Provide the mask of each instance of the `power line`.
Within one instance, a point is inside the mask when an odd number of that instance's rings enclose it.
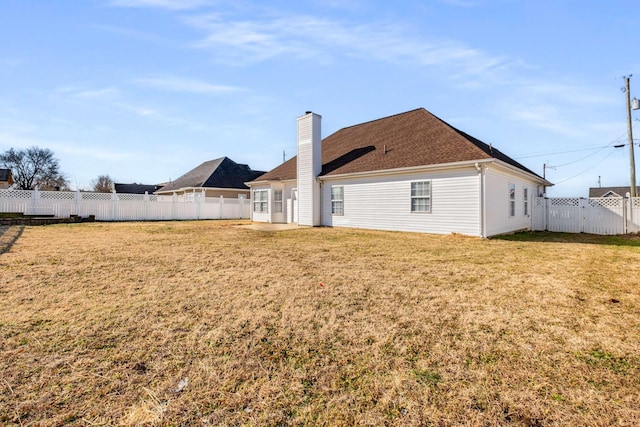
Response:
[[[599,150],[610,147],[610,145],[606,145],[606,146],[587,148],[571,150],[556,152],[540,154],[530,155],[524,156],[514,157],[515,160],[517,160],[536,157],[541,157],[560,154],[564,154],[584,151]],[[613,142],[617,142],[619,141],[615,141]]]
[[[592,165],[588,168],[582,171],[577,174],[570,177],[554,183],[555,185],[563,183],[575,178],[585,173],[590,171],[596,166],[603,162],[615,152],[615,150],[610,151],[606,156],[596,163]]]
[[[536,154],[514,157],[515,160],[530,158],[538,157],[542,157],[554,155],[565,154],[584,151],[601,150],[605,148],[609,147],[617,143],[621,142],[622,139],[627,137],[627,131],[620,136],[607,144],[608,145],[586,148],[578,149],[561,151],[557,152],[553,152],[541,154]],[[640,120],[635,122],[633,125],[634,128],[640,121]],[[597,154],[597,152],[593,154]]]

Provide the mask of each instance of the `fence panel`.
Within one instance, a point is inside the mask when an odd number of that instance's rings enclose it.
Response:
[[[539,231],[545,230],[558,232],[583,233],[611,235],[640,232],[640,198],[630,198],[610,197],[606,198],[592,198],[588,199],[576,198],[537,198],[534,205],[532,224],[532,229]]]
[[[2,189],[0,193],[0,212],[10,212],[28,215],[52,215],[60,217],[67,217],[71,215],[87,216],[94,215],[97,220],[106,221],[180,220],[207,219],[248,219],[250,215],[248,200],[196,197],[189,201],[179,197],[149,195],[109,193],[68,192],[13,190]]]
[[[583,209],[584,222],[582,231],[586,233],[606,235],[624,234],[626,217],[625,212],[625,199],[616,197],[611,197],[607,198],[593,198],[584,200],[585,205]]]
[[[583,224],[581,199],[577,198],[551,198],[547,200],[547,231],[577,233],[582,231]]]

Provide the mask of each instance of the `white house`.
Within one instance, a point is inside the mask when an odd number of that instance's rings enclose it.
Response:
[[[466,235],[486,237],[531,228],[532,200],[544,193],[544,187],[552,184],[498,150],[455,128],[421,108],[415,110],[344,128],[321,140],[321,116],[310,112],[298,119],[298,155],[249,183],[252,193],[252,220],[260,222],[287,223],[309,226],[332,226],[420,232],[439,234],[459,233]]]

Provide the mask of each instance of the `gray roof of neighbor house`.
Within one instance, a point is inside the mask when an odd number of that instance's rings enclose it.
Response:
[[[184,188],[218,188],[241,189],[248,189],[244,182],[252,181],[266,172],[252,170],[248,165],[237,163],[227,157],[223,157],[213,160],[207,161],[156,191],[159,192],[175,191]]]
[[[144,193],[152,194],[156,191],[163,187],[160,185],[149,185],[133,183],[132,184],[118,183],[114,183],[116,193],[131,194],[146,194]]]
[[[603,197],[609,193],[614,193],[621,197],[626,197],[627,193],[630,193],[630,186],[623,186],[619,187],[593,187],[589,188],[589,197]],[[640,189],[640,184],[636,186]]]
[[[11,170],[9,169],[0,169],[0,181],[9,181],[9,179],[11,175]]]
[[[327,176],[394,169],[490,159],[498,159],[525,172],[532,174],[543,180],[540,176],[495,148],[455,128],[429,112],[423,108],[418,109],[341,129],[322,140],[322,170],[319,176]],[[260,177],[258,181],[296,179],[297,158],[293,157]]]

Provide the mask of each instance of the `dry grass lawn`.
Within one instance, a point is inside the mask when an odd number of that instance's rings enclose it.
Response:
[[[0,251],[0,425],[372,425],[481,425],[576,426],[640,425],[640,243],[639,239],[530,234],[507,239],[483,240],[465,237],[321,228],[270,233],[237,228],[234,222],[193,222],[76,224],[3,230],[4,249]]]

